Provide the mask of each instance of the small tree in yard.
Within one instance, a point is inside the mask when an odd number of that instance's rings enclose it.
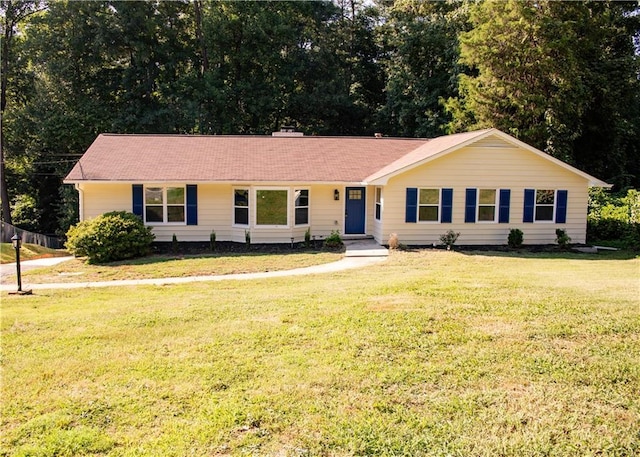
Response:
[[[155,237],[150,228],[146,227],[138,216],[127,212],[109,212],[90,220],[83,221],[68,229],[66,247],[74,256],[86,256],[89,263],[102,263],[143,256],[147,254]]]

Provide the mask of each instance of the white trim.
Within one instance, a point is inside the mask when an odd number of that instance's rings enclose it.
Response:
[[[533,223],[546,224],[554,224],[556,220],[557,207],[558,201],[558,189],[550,189],[548,188],[542,189],[534,188],[534,206]],[[538,190],[543,191],[549,191],[553,190],[554,194],[554,199],[552,205],[546,204],[540,206],[547,207],[552,206],[552,216],[550,220],[537,220],[536,215],[537,217],[537,210],[538,206],[537,199],[537,194]]]
[[[173,226],[187,226],[187,216],[186,185],[169,184],[159,185],[154,183],[152,184],[143,184],[143,220],[146,225],[154,227]],[[148,188],[158,188],[162,189],[162,205],[147,204],[146,198],[147,194],[146,193]],[[183,189],[183,205],[175,204],[169,204],[167,197],[167,189],[170,188]],[[183,209],[184,221],[178,222],[168,222],[168,208],[171,207],[177,207],[182,206]],[[163,221],[147,221],[147,206],[157,207],[162,206],[162,215]]]
[[[498,222],[499,206],[499,195],[501,189],[497,188],[488,188],[476,188],[476,217],[475,219],[476,223],[485,224],[494,224]],[[493,220],[480,220],[480,190],[492,190],[495,192],[493,205],[494,209],[494,216]],[[491,204],[483,204],[483,206],[487,207]]]
[[[251,225],[251,186],[233,186],[231,194],[231,224],[232,228],[250,229]],[[235,199],[235,194],[236,190],[243,190],[247,191],[247,207],[246,205],[247,213],[247,224],[240,224],[236,223],[235,218],[235,212],[236,208]],[[246,208],[244,207],[238,206],[237,208]]]
[[[418,187],[417,190],[416,215],[416,223],[421,224],[440,224],[442,215],[442,195],[443,187]],[[420,190],[438,190],[439,194],[438,193],[439,197],[437,206],[438,210],[438,216],[437,220],[428,220],[420,221],[420,207],[422,206],[429,207],[433,207],[437,205],[431,204],[420,204]]]
[[[292,187],[291,195],[292,199],[291,205],[293,214],[292,221],[292,225],[294,228],[303,227],[307,227],[311,226],[311,191],[309,187],[303,186],[297,187]],[[296,208],[307,208],[307,222],[303,224],[296,224]],[[307,206],[296,206],[296,191],[307,191]]]

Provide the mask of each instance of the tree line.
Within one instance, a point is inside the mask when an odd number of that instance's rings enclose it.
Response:
[[[427,137],[494,126],[621,189],[640,186],[640,10],[637,2],[597,1],[559,2],[547,0],[461,1],[383,0],[283,1],[86,1],[2,0],[1,182],[2,220],[35,232],[62,233],[77,220],[76,192],[61,180],[99,133],[268,134],[286,124],[312,135],[371,135],[379,131],[388,136]]]

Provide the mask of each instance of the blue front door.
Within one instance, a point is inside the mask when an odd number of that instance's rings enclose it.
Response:
[[[365,234],[366,197],[366,189],[363,187],[346,187],[345,210],[345,234]]]

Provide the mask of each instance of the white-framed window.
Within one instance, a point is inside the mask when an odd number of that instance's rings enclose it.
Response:
[[[260,188],[255,190],[255,226],[270,226],[274,227],[283,226],[288,226],[289,206],[289,188]]]
[[[375,191],[375,219],[377,220],[381,220],[382,208],[382,188],[376,186]]]
[[[543,190],[537,189],[535,197],[535,221],[548,221],[550,222],[554,220],[555,199],[556,191],[554,190]]]
[[[294,189],[294,222],[296,226],[309,224],[309,189]]]
[[[477,216],[477,222],[495,222],[497,217],[497,197],[498,193],[496,189],[478,189]]]
[[[249,226],[249,188],[235,188],[234,191],[233,203],[234,209],[234,225],[243,226]]]
[[[418,222],[439,222],[440,218],[440,189],[434,188],[420,188],[418,191]]]
[[[186,196],[185,187],[181,186],[177,186],[173,187],[169,186],[164,187],[158,186],[148,186],[144,188],[144,219],[146,223],[153,224],[186,224]]]

